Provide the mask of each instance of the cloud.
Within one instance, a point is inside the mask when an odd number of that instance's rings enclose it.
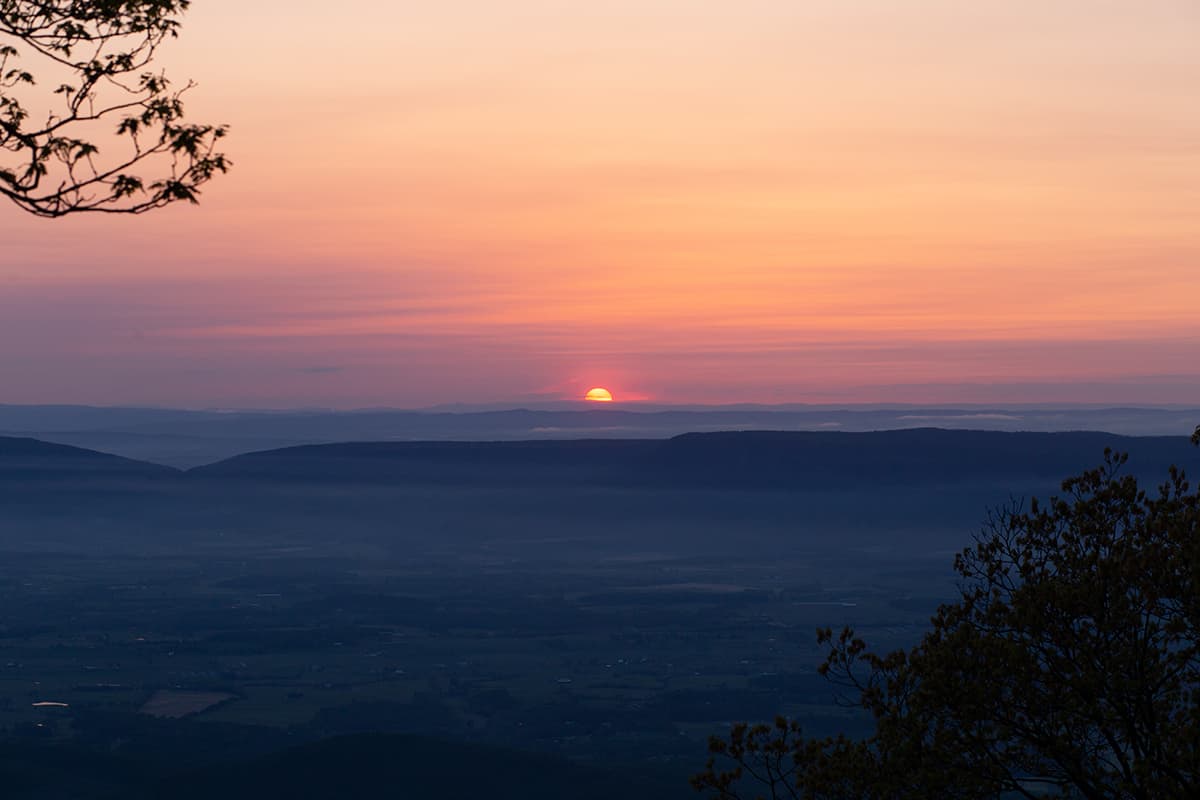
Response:
[[[928,415],[916,414],[899,416],[898,419],[903,420],[921,421],[942,420],[987,420],[1020,421],[1022,417],[1008,414],[996,413],[974,413],[970,414],[942,415]]]

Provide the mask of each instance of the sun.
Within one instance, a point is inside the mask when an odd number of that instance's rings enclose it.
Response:
[[[613,395],[608,389],[597,387],[589,390],[586,394],[584,400],[591,402],[609,403],[614,401]]]

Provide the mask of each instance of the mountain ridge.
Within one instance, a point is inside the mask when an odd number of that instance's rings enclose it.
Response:
[[[1127,437],[1099,432],[1016,433],[925,428],[865,433],[833,432],[737,431],[686,434],[668,439],[593,439],[472,442],[356,442],[302,446],[248,453],[188,471],[189,477],[381,483],[470,483],[503,486],[536,478],[550,484],[592,483],[619,486],[693,485],[702,488],[761,486],[775,488],[837,484],[850,478],[896,482],[934,479],[951,483],[972,479],[1001,479],[1010,473],[1059,479],[1099,463],[1106,448],[1130,451],[1135,470],[1161,470],[1192,455],[1186,437]]]
[[[84,474],[159,477],[183,474],[180,469],[100,451],[45,441],[30,437],[18,437],[0,436],[0,478],[18,476],[23,477]]]
[[[832,431],[862,432],[927,427],[1021,431],[1095,430],[1128,435],[1167,435],[1191,431],[1200,417],[1200,408],[1088,406],[918,405],[793,406],[662,406],[647,404],[588,405],[579,403],[551,407],[501,408],[454,407],[416,410],[370,409],[343,411],[312,409],[262,411],[113,408],[78,406],[0,406],[0,435],[27,436],[182,468],[201,466],[247,452],[298,445],[362,441],[510,441],[577,438],[662,439],[690,432],[741,430]]]
[[[1193,465],[1200,457],[1184,436],[1130,436],[1088,431],[1045,433],[916,428],[877,432],[747,431],[695,432],[664,439],[545,439],[506,441],[376,441],[300,445],[256,451],[185,470],[98,451],[23,437],[0,437],[0,480],[111,476],[174,479],[183,483],[239,481],[498,486],[580,486],[732,488],[834,488],[849,481],[872,481],[890,484],[1003,480],[1009,476],[1059,479],[1100,463],[1105,449],[1129,452],[1134,472],[1160,475],[1170,464]]]

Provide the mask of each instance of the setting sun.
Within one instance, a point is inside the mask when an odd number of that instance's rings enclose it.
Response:
[[[584,400],[592,402],[605,402],[603,403],[613,402],[614,398],[610,391],[604,388],[597,387],[589,390],[586,394]]]

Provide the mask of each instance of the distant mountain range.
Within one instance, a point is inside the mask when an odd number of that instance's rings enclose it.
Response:
[[[1127,471],[1152,488],[1164,480],[1172,463],[1200,475],[1200,452],[1184,437],[1123,437],[1105,433],[1018,433],[916,429],[865,433],[759,431],[685,434],[671,439],[577,440],[506,442],[355,442],[291,447],[244,454],[185,471],[26,438],[0,440],[0,550],[175,553],[238,541],[254,547],[299,546],[337,555],[359,546],[396,552],[521,559],[646,552],[734,557],[743,552],[792,552],[796,546],[841,553],[852,547],[897,548],[908,554],[956,551],[991,510],[1031,497],[1058,493],[1062,479],[1099,465],[1106,447],[1131,454]]]
[[[1047,432],[1086,430],[1136,436],[1189,434],[1200,420],[1200,408],[1111,408],[1056,406],[1022,407],[872,407],[778,406],[667,407],[645,406],[550,408],[499,410],[229,411],[0,405],[0,435],[27,437],[81,447],[182,468],[208,464],[243,453],[309,444],[394,441],[514,441],[580,439],[664,439],[686,433],[745,430],[862,432],[934,427],[946,429]]]
[[[868,433],[755,431],[686,434],[665,440],[565,440],[501,442],[358,442],[300,446],[250,453],[184,471],[89,450],[29,439],[0,437],[0,480],[21,482],[57,478],[91,479],[99,476],[210,482],[280,482],[542,488],[592,486],[759,490],[782,489],[868,489],[873,485],[948,485],[973,481],[1004,482],[1053,481],[1097,464],[1106,448],[1131,453],[1131,471],[1160,477],[1171,464],[1187,465],[1200,461],[1200,453],[1183,437],[1126,437],[1096,432],[1024,433],[911,429]]]
[[[772,489],[869,489],[870,484],[909,485],[1013,480],[1055,480],[1097,464],[1106,447],[1132,453],[1132,469],[1162,475],[1170,464],[1194,461],[1197,454],[1184,437],[1123,437],[1101,433],[1017,433],[915,429],[866,433],[791,432],[758,431],[686,434],[666,440],[604,440],[497,442],[352,443],[304,446],[243,455],[187,473],[209,479],[504,486],[602,485],[607,486],[761,490]]]

